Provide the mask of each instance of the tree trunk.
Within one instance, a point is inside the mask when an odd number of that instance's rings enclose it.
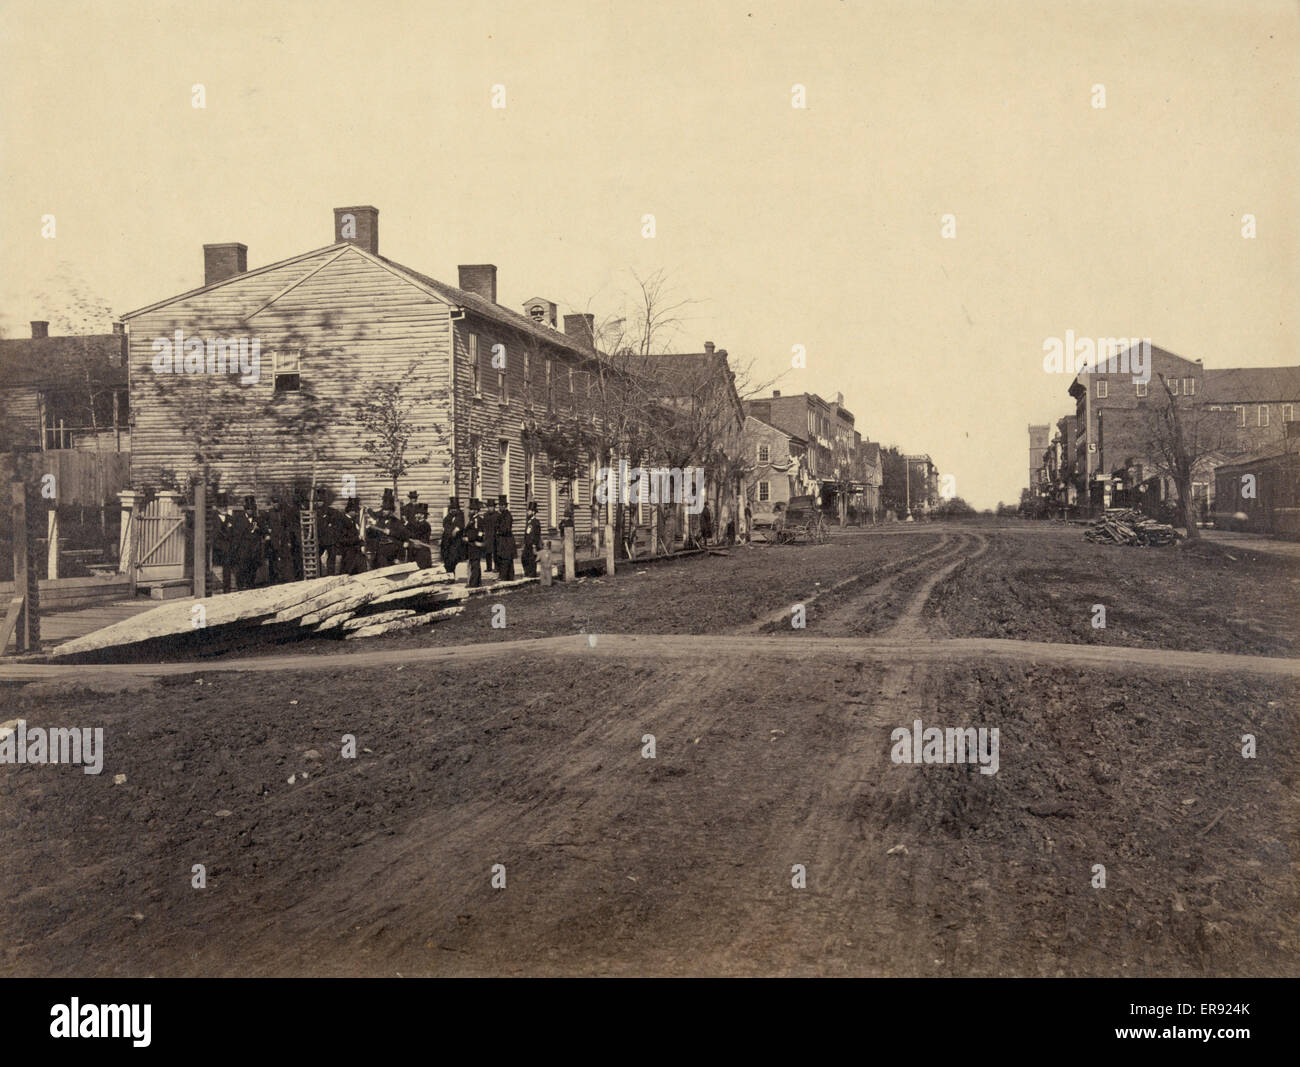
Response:
[[[1191,490],[1190,479],[1185,480],[1179,479],[1175,482],[1179,498],[1179,507],[1187,533],[1187,540],[1194,542],[1199,540],[1200,536],[1195,513],[1195,505],[1194,496]]]

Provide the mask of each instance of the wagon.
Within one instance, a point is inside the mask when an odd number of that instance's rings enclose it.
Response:
[[[807,495],[791,498],[781,518],[773,523],[774,540],[779,544],[795,544],[802,538],[811,544],[824,544],[829,542],[829,528],[814,497]]]

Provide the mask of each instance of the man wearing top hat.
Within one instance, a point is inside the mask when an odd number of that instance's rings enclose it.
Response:
[[[525,577],[537,577],[537,563],[541,545],[541,527],[537,515],[538,507],[536,501],[530,501],[527,506],[527,513],[524,534],[524,540],[521,558]]]
[[[495,498],[489,498],[484,504],[480,515],[485,541],[483,556],[485,569],[489,571],[495,571],[497,566],[496,553],[496,534],[498,522],[498,517]]]
[[[480,501],[471,498],[470,505],[470,517],[465,533],[465,537],[468,554],[469,569],[467,587],[472,589],[482,585],[482,574],[481,563],[485,548],[485,533]]]
[[[415,522],[415,518],[419,495],[418,491],[413,490],[408,492],[407,502],[401,507],[401,518],[403,523],[409,527]]]
[[[408,561],[415,562],[420,569],[432,568],[432,550],[429,544],[431,537],[431,526],[427,518],[428,504],[416,503],[411,514],[411,521],[406,524],[413,540],[423,542],[423,544],[410,543],[407,547],[406,557]]]
[[[354,496],[347,499],[344,510],[335,520],[336,535],[335,546],[340,555],[340,564],[339,573],[346,575],[362,573],[367,569],[362,535],[360,525],[360,499]]]
[[[496,537],[496,554],[499,577],[503,580],[513,580],[515,576],[514,571],[514,559],[516,548],[513,526],[513,517],[508,507],[508,497],[503,494],[498,497],[499,512],[497,516]]]
[[[440,545],[441,556],[445,570],[452,574],[461,558],[465,520],[458,497],[453,496],[449,500],[447,511],[443,519],[442,534]]]
[[[251,589],[255,586],[259,570],[263,561],[264,546],[262,530],[253,495],[249,495],[244,498],[242,510],[230,514],[227,555],[239,590]]]

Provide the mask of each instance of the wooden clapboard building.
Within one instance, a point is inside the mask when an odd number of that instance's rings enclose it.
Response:
[[[540,298],[526,302],[524,315],[497,304],[497,268],[492,265],[461,265],[454,287],[388,259],[378,252],[378,210],[366,206],[334,209],[334,244],[249,271],[244,244],[204,245],[204,286],[128,314],[133,483],[137,489],[192,475],[204,460],[233,501],[252,491],[262,504],[269,494],[314,480],[344,497],[354,490],[365,506],[375,506],[391,481],[367,454],[358,412],[379,386],[404,380],[403,399],[415,399],[408,455],[431,457],[399,478],[399,498],[416,489],[435,522],[449,496],[488,498],[507,493],[517,521],[522,519],[527,498],[536,498],[544,526],[555,526],[570,498],[579,506],[590,501],[590,478],[556,485],[528,427],[561,414],[580,413],[596,357],[590,315],[566,315],[559,329],[555,304]],[[576,506],[578,533],[585,534],[589,508]]]

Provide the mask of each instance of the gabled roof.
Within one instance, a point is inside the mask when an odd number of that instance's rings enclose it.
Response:
[[[808,443],[805,438],[786,430],[752,414],[747,413],[745,417],[747,421],[752,420],[767,429],[775,433],[780,434],[788,439],[806,447]]]
[[[867,463],[874,464],[880,461],[881,455],[880,444],[873,442],[868,442],[863,445],[865,459]]]
[[[1285,367],[1251,368],[1209,370],[1205,371],[1203,399],[1215,402],[1300,401],[1300,366]]]
[[[414,284],[442,302],[468,311],[534,337],[539,341],[566,349],[584,358],[593,358],[597,353],[558,330],[537,324],[526,316],[494,303],[481,296],[440,281],[388,258],[369,252],[350,242],[339,242],[229,277],[218,282],[182,293],[128,313],[121,318],[128,320],[177,302],[271,271],[335,251],[343,252],[350,250]],[[249,307],[249,312],[268,306],[264,299]]]
[[[87,366],[92,370],[96,384],[104,386],[127,385],[127,372],[123,357],[123,335],[101,334],[36,338],[0,339],[0,389],[18,387],[54,388],[62,386],[75,386],[83,382]]]

